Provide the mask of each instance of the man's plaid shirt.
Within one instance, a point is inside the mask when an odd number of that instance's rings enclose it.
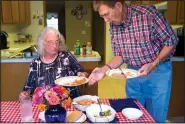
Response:
[[[120,25],[112,24],[113,23],[110,24],[111,42],[113,51],[115,56],[121,56],[123,57],[123,61],[129,65],[135,66],[136,67],[140,67],[147,63],[153,62],[156,58],[161,50],[165,45],[167,46],[176,45],[178,42],[178,38],[176,34],[169,24],[168,25],[165,19],[160,12],[158,12],[154,6],[148,5],[133,5],[129,6],[128,4],[127,14],[127,18],[125,22]],[[166,61],[170,60],[170,59],[173,55],[175,51],[175,48],[171,53],[165,60]]]

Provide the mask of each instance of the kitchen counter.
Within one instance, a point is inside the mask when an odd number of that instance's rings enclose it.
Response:
[[[75,56],[79,62],[97,62],[101,61],[101,57],[98,52],[94,51],[92,52],[93,56]],[[29,63],[35,58],[1,58],[1,63],[20,63],[18,62],[23,63],[24,63],[27,62],[25,63],[29,62]],[[18,51],[21,49],[17,50]],[[73,51],[72,52],[73,54]]]
[[[183,62],[184,61],[184,57],[182,56],[183,57],[180,56],[178,57],[172,57],[171,60],[172,62],[179,61],[179,62],[182,61]]]
[[[35,45],[35,43],[31,42],[27,42],[25,43],[17,43],[13,45],[13,47],[8,48],[10,49],[5,49],[1,50],[1,59],[4,59],[11,58],[17,55],[24,50],[25,50]]]

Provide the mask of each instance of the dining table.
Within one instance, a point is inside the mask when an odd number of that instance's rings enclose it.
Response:
[[[18,101],[1,101],[1,118],[0,122],[3,123],[16,123],[21,122],[20,107],[20,102]],[[135,120],[130,120],[125,117],[122,113],[121,111],[116,111],[116,115],[115,116],[116,120],[112,123],[155,123],[155,120],[153,118],[147,111],[140,103],[139,101],[135,100],[134,102],[143,113],[143,114],[139,119]],[[37,106],[38,105],[32,105],[33,121],[36,122],[41,122],[41,121],[38,116],[40,112],[38,111]],[[111,102],[113,102],[117,100],[123,99],[124,100],[123,98],[110,98],[112,99],[105,98],[101,98],[98,100],[102,103],[100,104],[104,104],[111,106]],[[64,108],[68,111],[74,111],[78,109],[74,108],[76,107],[72,105],[70,106],[64,106]],[[88,120],[86,120],[85,123],[88,123]]]

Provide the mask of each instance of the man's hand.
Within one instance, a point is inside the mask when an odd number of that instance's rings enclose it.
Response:
[[[154,70],[156,66],[152,63],[150,63],[143,65],[139,70],[139,76],[146,76]]]
[[[90,75],[88,79],[89,79],[89,85],[92,85],[96,83],[104,77],[105,73],[106,72],[102,69],[104,68],[95,68]]]

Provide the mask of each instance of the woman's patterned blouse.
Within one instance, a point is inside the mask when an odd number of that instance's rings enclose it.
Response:
[[[30,90],[32,94],[33,93],[35,88],[39,86],[47,86],[45,85],[55,86],[55,85],[54,81],[59,78],[61,77],[72,76],[76,76],[78,72],[84,72],[84,70],[83,68],[73,55],[68,51],[61,51],[55,60],[51,63],[47,64],[42,62],[40,58],[41,57],[36,58],[31,62],[29,70],[29,74],[24,86],[23,91],[25,91]],[[67,88],[69,90],[71,98],[74,98],[80,95],[79,87],[64,87]]]

